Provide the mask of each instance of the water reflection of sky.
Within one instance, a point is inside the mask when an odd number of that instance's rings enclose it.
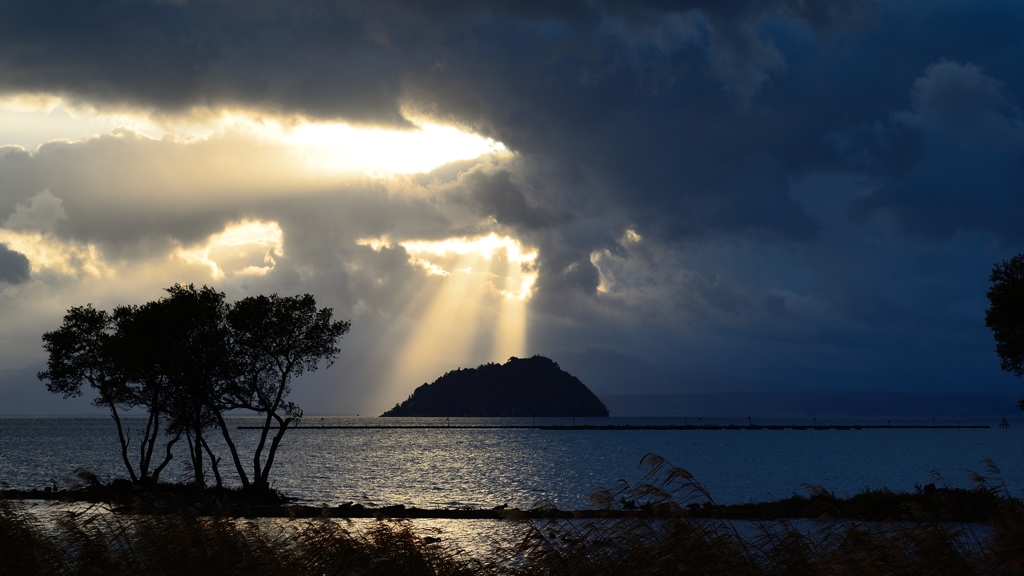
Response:
[[[286,435],[272,473],[275,487],[310,504],[356,502],[382,505],[399,504],[429,508],[490,507],[503,504],[525,508],[544,500],[563,508],[589,508],[587,496],[594,488],[639,478],[637,463],[645,453],[654,452],[691,471],[721,504],[776,499],[800,492],[803,482],[822,486],[840,496],[882,486],[898,491],[935,481],[929,471],[938,470],[951,486],[969,486],[964,469],[981,470],[980,459],[991,458],[1002,468],[1003,477],[1016,497],[1024,486],[1024,421],[1014,421],[1011,430],[1000,429],[986,419],[989,429],[916,430],[604,431],[551,431],[495,429],[433,429],[293,430]],[[41,488],[83,466],[103,478],[124,476],[114,429],[109,418],[55,419],[0,418],[0,480],[18,488]],[[407,425],[420,420],[361,418],[327,418],[324,425],[366,424]],[[168,467],[164,480],[185,480],[189,476],[180,456]],[[256,431],[233,430],[243,451],[256,440]],[[226,453],[221,465],[225,479],[234,475]],[[493,420],[458,420],[452,423],[494,424]],[[637,422],[682,422],[674,419],[631,420]],[[320,418],[309,418],[304,424],[319,425]],[[620,423],[627,419],[601,420]]]

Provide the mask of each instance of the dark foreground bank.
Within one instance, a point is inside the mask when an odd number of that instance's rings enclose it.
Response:
[[[799,519],[855,520],[874,522],[917,522],[921,521],[975,523],[991,522],[1005,507],[1018,504],[991,487],[981,486],[971,489],[936,487],[932,485],[917,488],[914,492],[894,492],[887,490],[867,490],[848,498],[839,498],[821,488],[809,488],[808,493],[770,502],[718,505],[707,499],[697,499],[682,505],[672,502],[640,502],[624,497],[600,507],[581,510],[565,510],[542,504],[526,510],[502,505],[489,508],[426,509],[401,505],[377,506],[349,503],[338,506],[312,506],[297,504],[275,491],[259,492],[210,488],[199,490],[187,485],[164,485],[137,487],[124,483],[67,490],[0,491],[0,498],[9,502],[45,500],[60,503],[87,503],[108,505],[115,513],[125,515],[164,515],[187,511],[198,516],[215,516],[225,518],[308,518],[363,519],[553,520],[558,519],[652,520],[673,518],[765,521]]]
[[[532,510],[421,510],[401,507],[369,508],[352,504],[333,508],[296,507],[278,494],[223,490],[194,490],[187,486],[137,487],[86,482],[73,491],[7,492],[0,502],[0,576],[9,574],[302,575],[344,574],[387,575],[550,575],[717,574],[742,575],[909,574],[962,575],[1014,574],[1024,572],[1024,503],[1008,494],[991,462],[984,474],[974,474],[974,490],[924,486],[903,494],[875,490],[840,500],[821,488],[807,487],[808,494],[770,503],[717,506],[708,491],[684,469],[673,467],[654,454],[641,461],[648,473],[638,481],[595,492],[593,510],[563,511],[541,506]],[[490,553],[470,555],[439,538],[417,534],[410,518],[500,519],[519,531],[518,538],[496,542]],[[103,501],[109,506],[61,505],[50,513],[28,508],[18,498],[40,497],[75,502]],[[348,518],[378,518],[356,526]]]
[[[0,500],[0,575],[92,574],[297,576],[335,574],[382,575],[543,575],[562,576],[666,574],[745,575],[906,574],[963,575],[1014,574],[1024,570],[1024,511],[1018,501],[996,497],[985,524],[938,522],[926,512],[911,521],[868,521],[834,520],[794,525],[787,521],[756,523],[670,515],[653,520],[640,513],[617,518],[519,521],[513,525],[519,532],[518,540],[496,545],[489,554],[470,555],[433,536],[418,535],[410,521],[382,519],[358,526],[322,515],[309,519],[255,520],[219,515],[202,515],[187,507],[163,514],[118,514],[88,510],[49,517],[27,510],[16,501]]]

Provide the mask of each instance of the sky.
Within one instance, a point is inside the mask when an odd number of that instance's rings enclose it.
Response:
[[[296,380],[294,397],[310,414],[380,412],[448,370],[525,355],[638,359],[668,373],[705,372],[732,379],[773,380],[803,389],[1018,393],[1022,383],[1001,372],[984,316],[991,266],[1024,250],[1024,5],[1018,2],[840,0],[447,1],[0,0],[0,368],[25,372],[45,361],[40,335],[58,327],[66,308],[87,303],[103,308],[155,300],[174,282],[212,285],[233,300],[252,294],[311,294],[352,325],[335,366]],[[624,379],[604,392],[644,392],[645,382]],[[30,411],[12,400],[0,413]]]

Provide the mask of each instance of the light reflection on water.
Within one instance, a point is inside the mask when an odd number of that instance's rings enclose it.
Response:
[[[377,523],[386,523],[397,529],[401,526],[410,526],[414,534],[422,538],[428,537],[436,539],[436,544],[453,554],[464,554],[472,558],[483,559],[510,553],[526,536],[531,526],[530,521],[489,520],[413,519],[392,520],[388,519],[300,519],[268,518],[240,519],[235,520],[241,526],[252,524],[268,535],[281,533],[288,534],[293,530],[300,531],[324,521],[337,523],[352,534],[368,534]],[[46,531],[59,531],[63,520],[70,516],[77,517],[79,525],[96,520],[100,529],[112,535],[119,533],[132,522],[133,517],[112,513],[109,507],[102,504],[33,500],[26,500],[13,503],[18,510],[34,521],[36,525]],[[537,521],[536,526],[543,527],[547,521]]]
[[[1024,487],[1024,421],[1014,421],[1011,429],[998,429],[996,421],[964,422],[992,425],[990,429],[913,430],[559,431],[500,429],[307,429],[290,431],[285,437],[271,476],[277,488],[305,503],[334,505],[350,502],[441,508],[510,506],[528,508],[544,500],[564,509],[590,508],[587,497],[596,487],[610,487],[619,479],[638,479],[637,461],[651,451],[692,472],[721,504],[769,500],[800,493],[803,482],[822,486],[842,497],[869,487],[904,491],[933,481],[930,470],[939,470],[951,486],[969,486],[964,469],[981,470],[980,459],[991,458],[1000,466],[1013,495],[1020,496]],[[16,488],[43,488],[83,467],[106,479],[124,476],[115,430],[110,418],[0,418],[0,481]],[[324,418],[324,425],[378,425],[445,424],[447,419]],[[182,449],[164,474],[164,480],[188,480]],[[531,424],[529,419],[451,419],[457,425]],[[247,462],[246,453],[257,439],[257,431],[232,430]],[[681,419],[609,418],[598,423],[682,423]],[[235,474],[216,432],[210,436],[222,456],[221,471],[227,480]],[[320,425],[319,417],[305,419],[303,425]],[[253,423],[252,419],[233,419],[236,424]]]
[[[453,553],[463,553],[473,558],[483,559],[494,556],[496,551],[509,552],[525,538],[530,526],[525,521],[491,520],[413,519],[399,521],[412,527],[415,534],[421,537],[433,537],[439,540],[438,545]],[[348,522],[353,532],[367,532],[373,524],[383,520],[367,519],[354,519]]]

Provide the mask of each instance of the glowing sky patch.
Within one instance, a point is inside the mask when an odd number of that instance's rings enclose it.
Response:
[[[31,272],[36,273],[46,270],[69,276],[91,276],[96,277],[111,276],[112,270],[103,259],[99,249],[93,244],[64,240],[55,235],[53,230],[59,223],[67,218],[63,206],[63,201],[44,189],[22,203],[17,204],[0,226],[0,243],[5,244],[9,249],[22,254],[28,259]]]
[[[424,269],[429,275],[446,276],[457,274],[476,276],[483,282],[491,285],[494,293],[510,299],[525,300],[531,296],[536,277],[535,263],[538,255],[536,250],[528,250],[517,240],[509,236],[500,236],[493,232],[487,236],[465,237],[456,237],[439,240],[406,240],[397,243],[410,254],[409,263]],[[372,238],[360,238],[356,244],[370,247],[376,251],[394,245],[387,236]],[[499,259],[504,263],[492,264],[495,259]]]
[[[27,94],[0,99],[0,146],[15,145],[30,151],[47,142],[55,140],[80,141],[125,128],[142,135],[157,139],[169,137],[186,144],[228,132],[236,132],[257,140],[287,146],[309,167],[333,174],[356,174],[380,176],[426,172],[447,163],[506,151],[500,142],[426,120],[419,120],[414,128],[403,130],[355,126],[340,122],[313,122],[299,117],[278,117],[251,111],[194,109],[185,115],[152,117],[146,113],[129,111],[99,111],[88,107],[74,106],[58,98],[43,94]]]
[[[174,255],[188,262],[209,267],[213,279],[222,279],[228,276],[265,275],[276,266],[276,257],[283,257],[283,233],[277,222],[266,222],[255,220],[244,220],[238,223],[230,224],[222,232],[210,236],[203,245],[179,249]]]
[[[113,270],[104,260],[101,252],[94,244],[64,241],[48,233],[29,231],[17,231],[0,228],[0,243],[5,244],[9,249],[27,256],[32,274],[47,270],[74,277],[84,276],[103,277],[112,275]]]
[[[292,145],[306,154],[309,161],[339,172],[359,171],[369,174],[404,174],[424,172],[453,161],[473,159],[486,154],[504,151],[504,145],[476,135],[462,132],[452,126],[424,123],[414,130],[404,131],[358,128],[339,123],[301,124],[290,130],[271,125],[270,137]]]
[[[537,251],[526,252],[518,241],[508,236],[498,236],[495,232],[486,236],[450,238],[436,241],[414,240],[404,241],[399,244],[411,253],[423,253],[441,256],[452,254],[462,255],[475,253],[488,260],[494,257],[497,251],[505,251],[509,260],[519,263],[533,262],[537,256]]]
[[[407,314],[411,316],[411,328],[392,367],[388,385],[397,390],[405,389],[429,377],[435,362],[443,361],[453,365],[470,365],[474,362],[505,360],[511,356],[523,356],[526,352],[527,304],[537,277],[536,264],[538,253],[512,237],[492,233],[484,236],[423,240],[413,239],[394,242],[389,237],[361,238],[356,243],[377,250],[402,248],[409,254],[409,264],[425,270],[428,283],[409,304]]]
[[[607,294],[620,288],[615,268],[621,268],[623,259],[606,248],[591,252],[589,259],[599,274],[599,282],[595,289],[601,294]],[[637,231],[631,228],[627,228],[618,240],[620,244],[628,249],[642,242],[643,238]],[[618,270],[620,275],[623,270]]]
[[[474,254],[487,263],[484,267],[493,279],[488,280],[493,287],[495,278],[502,280],[502,287],[493,289],[498,294],[508,299],[527,300],[532,294],[532,290],[537,276],[534,264],[537,257],[536,250],[526,251],[517,239],[492,233],[486,236],[452,238],[436,241],[425,241],[421,240],[400,242],[400,245],[407,250],[420,266],[435,274],[437,269],[443,270],[450,275],[449,269],[458,273],[471,274],[481,271],[480,261],[466,267],[444,268],[444,261],[451,262],[454,256],[461,257]],[[507,262],[503,276],[490,269],[489,263],[500,255]],[[466,259],[459,258],[460,263]]]
[[[0,99],[0,146],[15,145],[30,151],[45,143],[56,140],[79,141],[109,133],[121,127],[155,138],[167,135],[168,131],[141,114],[101,112],[85,107],[75,107],[58,98],[44,94],[23,94]]]

